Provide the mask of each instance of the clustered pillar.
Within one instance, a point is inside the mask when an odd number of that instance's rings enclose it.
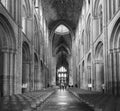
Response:
[[[2,73],[3,77],[3,81],[2,79],[3,83],[3,89],[2,96],[11,95],[14,93],[14,84],[13,86],[14,82],[14,71],[13,67],[14,63],[14,58],[13,54],[14,56],[14,51],[9,51],[11,50],[4,49],[3,51],[2,49],[3,57],[3,75]]]
[[[120,91],[119,86],[120,88],[120,74],[119,76],[120,72],[120,61],[119,57],[120,59],[120,54],[118,50],[112,50],[109,55],[110,62],[109,60],[110,64],[110,66],[109,70],[110,74],[109,77],[109,81],[108,90],[109,90],[115,95],[119,95]]]

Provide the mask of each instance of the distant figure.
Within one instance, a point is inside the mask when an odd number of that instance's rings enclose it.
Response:
[[[75,85],[76,89],[78,86],[76,83]]]
[[[49,84],[46,86],[49,87]]]
[[[64,86],[63,82],[60,86],[60,90],[63,89],[64,91]]]
[[[102,91],[104,94],[105,90],[105,84],[102,84]]]

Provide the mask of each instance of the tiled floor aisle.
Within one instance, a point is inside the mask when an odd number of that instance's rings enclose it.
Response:
[[[49,98],[41,107],[42,108],[38,110],[40,111],[93,111],[91,108],[79,100],[74,96],[72,94],[65,90],[57,90],[59,91],[55,91],[57,92]]]

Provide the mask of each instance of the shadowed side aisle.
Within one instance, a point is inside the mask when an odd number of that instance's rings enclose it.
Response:
[[[57,90],[56,93],[53,94],[41,107],[38,111],[92,111],[94,110],[90,107],[86,105],[86,104],[79,100],[69,92],[66,90]]]

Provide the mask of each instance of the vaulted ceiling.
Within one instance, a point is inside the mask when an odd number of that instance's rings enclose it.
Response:
[[[68,58],[71,56],[72,42],[71,34],[70,33],[62,35],[57,33],[54,33],[54,34],[52,42],[52,50],[53,56],[55,56],[57,60],[57,66],[58,68],[62,66],[67,67],[68,67]]]
[[[76,28],[78,23],[79,17],[81,13],[82,3],[83,5],[83,0],[42,0],[42,2],[43,12],[46,20],[48,24],[48,26],[51,32],[52,29],[58,22],[63,21],[70,26],[73,31],[75,31]]]
[[[51,32],[54,28],[60,22],[64,23],[63,25],[65,24],[70,27],[69,28],[68,30],[73,32],[72,33],[75,33],[76,28],[78,24],[78,21],[80,16],[83,3],[83,0],[42,0],[42,4],[44,17],[46,21],[49,31]],[[57,67],[62,66],[67,66],[68,68],[68,59],[71,54],[72,44],[72,38],[71,33],[66,34],[58,34],[54,32],[52,42],[52,48],[53,56],[56,56],[57,60]]]
[[[51,49],[54,51],[52,51],[54,55],[58,54],[61,50],[62,51],[67,54],[70,55],[71,54],[71,50],[72,44],[71,35],[69,34],[64,35],[60,35],[55,33],[53,38],[52,45],[53,48]]]

